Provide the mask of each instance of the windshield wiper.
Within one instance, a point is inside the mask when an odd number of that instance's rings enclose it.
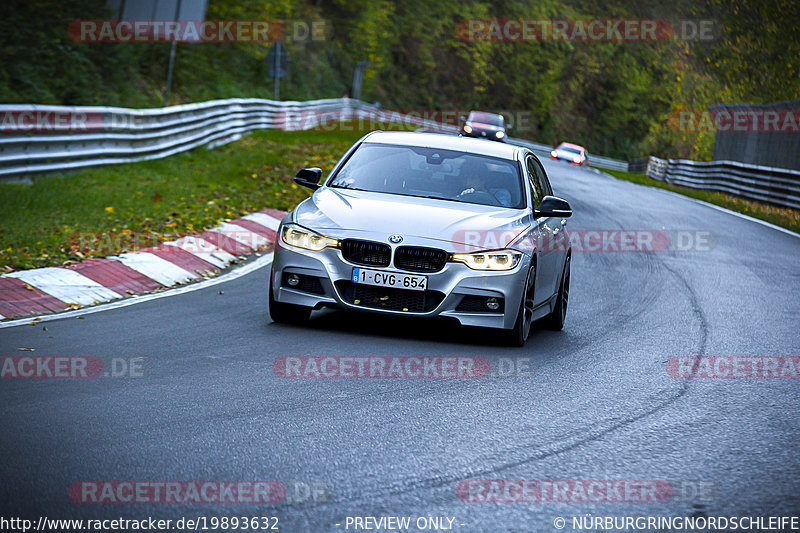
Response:
[[[360,188],[341,185],[331,185],[332,188],[339,188],[347,190],[359,191],[370,192],[377,192],[375,191],[368,191],[370,190]]]
[[[415,195],[409,194],[405,196],[413,197],[429,199],[443,200],[448,201],[454,201],[454,199],[452,198],[448,198],[430,195]]]

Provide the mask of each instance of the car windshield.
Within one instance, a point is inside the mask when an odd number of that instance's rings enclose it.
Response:
[[[516,162],[477,154],[422,147],[364,143],[355,152],[338,172],[330,183],[331,187],[461,202],[475,204],[513,208],[524,208],[526,204],[520,174]]]
[[[564,151],[578,155],[580,155],[580,150],[576,148],[568,146],[561,146],[557,149]]]
[[[472,111],[469,116],[468,119],[469,122],[476,122],[485,124],[489,124],[495,126],[504,126],[504,119],[501,115],[483,112],[476,112]]]

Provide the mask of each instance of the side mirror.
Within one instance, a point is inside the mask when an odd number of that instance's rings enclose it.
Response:
[[[572,214],[572,209],[567,201],[554,196],[545,196],[542,200],[539,209],[534,211],[535,218],[545,217],[564,218],[569,218]]]
[[[467,118],[468,117],[462,116],[459,117],[462,122],[466,122]]]
[[[322,169],[315,167],[310,168],[304,168],[297,173],[294,179],[295,183],[300,185],[306,187],[316,190],[320,187],[319,182],[322,175]]]

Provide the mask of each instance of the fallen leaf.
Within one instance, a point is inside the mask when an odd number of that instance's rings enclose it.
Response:
[[[34,349],[30,348],[18,348],[18,350],[23,351],[35,351]]]

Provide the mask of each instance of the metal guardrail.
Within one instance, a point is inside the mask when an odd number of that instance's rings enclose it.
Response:
[[[800,209],[800,171],[753,165],[732,161],[699,162],[688,160],[661,159],[650,156],[646,174],[655,179],[691,188],[709,190],[727,193],[750,199],[796,209]]]
[[[528,148],[532,151],[538,156],[544,156],[549,157],[550,152],[553,150],[553,147],[543,144],[533,142],[511,137],[508,137],[507,141],[508,143]]]
[[[29,105],[0,105],[0,179],[18,178],[43,173],[162,158],[201,146],[212,148],[238,139],[248,132],[259,129],[305,130],[351,119],[361,120],[372,128],[398,121],[430,130],[457,133],[457,126],[438,123],[421,117],[381,109],[376,105],[349,98],[327,99],[301,102],[246,98],[236,98],[151,109],[133,109],[113,107],[84,107]],[[602,168],[628,170],[627,162],[590,155],[590,165]],[[553,147],[518,139],[508,139],[513,143],[531,148],[535,153],[547,156]]]
[[[20,106],[2,105],[0,110],[3,117],[0,139],[0,177],[22,176],[44,172],[161,158],[204,145],[211,147],[238,139],[243,134],[255,129],[283,127],[289,117],[309,111],[319,112],[358,108],[362,103],[349,104],[345,99],[318,100],[309,102],[280,102],[257,99],[230,99],[144,110],[109,107],[79,107],[30,105]]]
[[[380,110],[378,106],[347,98],[318,100],[302,102],[248,98],[220,100],[144,110],[109,107],[85,107],[22,105],[0,105],[0,178],[23,177],[35,174],[102,165],[123,163],[162,158],[200,146],[214,147],[237,139],[247,132],[259,129],[303,130],[351,119],[369,120],[370,125],[400,117],[407,123],[437,128],[441,131],[458,131],[455,126],[442,125],[420,118]]]

